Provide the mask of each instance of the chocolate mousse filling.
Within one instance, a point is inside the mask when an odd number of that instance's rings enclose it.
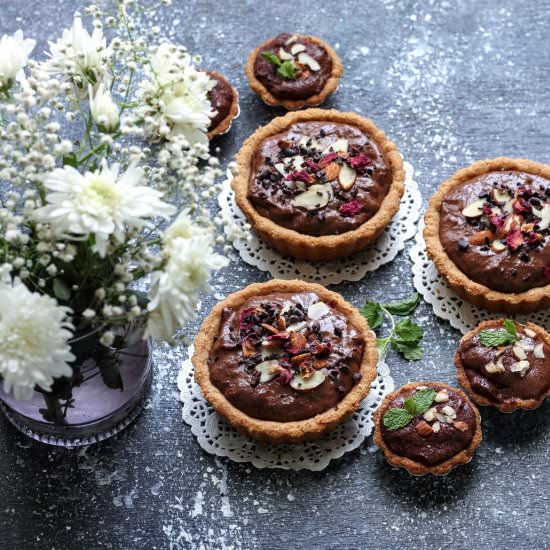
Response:
[[[451,190],[442,200],[440,214],[439,236],[446,253],[462,272],[474,281],[494,290],[509,293],[518,293],[550,284],[550,181],[542,177],[519,171],[494,171],[477,177]]]
[[[302,36],[298,37],[284,32],[267,43],[258,54],[254,62],[254,75],[266,88],[273,96],[282,99],[306,99],[320,93],[323,89],[332,72],[332,58],[324,47],[320,44],[312,42]],[[275,56],[281,63],[288,62],[293,68],[283,76],[276,65],[265,56],[262,52],[268,52]]]
[[[398,392],[393,399],[385,403],[381,415],[381,419],[389,409],[403,409],[405,405],[405,399],[414,397],[417,391],[426,388],[435,390],[437,396],[429,409],[422,414],[416,414],[406,426],[393,430],[387,428],[383,422],[380,423],[381,435],[387,446],[396,454],[410,459],[430,467],[436,466],[452,458],[471,444],[477,429],[477,421],[475,412],[471,405],[458,393],[447,387],[431,384],[426,386],[407,389]]]
[[[473,337],[461,342],[458,351],[458,357],[471,386],[471,390],[496,404],[512,403],[518,400],[539,400],[550,391],[550,347],[538,333],[528,328],[516,324],[518,337],[516,341],[507,345],[492,347],[485,346],[480,340],[479,332],[475,333]],[[494,327],[483,332],[494,333],[502,331],[502,327]]]
[[[350,124],[324,121],[305,121],[292,124],[286,131],[268,137],[257,148],[252,161],[251,175],[248,186],[248,198],[258,212],[277,224],[305,235],[320,236],[341,234],[358,228],[377,213],[391,185],[393,177],[391,165],[386,155],[378,143],[362,130]]]
[[[257,419],[284,422],[304,420],[325,412],[336,406],[361,378],[360,370],[365,344],[362,336],[335,304],[322,302],[314,292],[276,293],[250,298],[237,309],[224,308],[219,334],[212,347],[208,362],[211,381],[232,405],[246,414]]]
[[[208,96],[213,110],[215,111],[215,115],[211,118],[211,122],[208,131],[214,130],[229,114],[234,100],[234,93],[232,88],[228,82],[220,75],[211,71],[207,71],[210,78],[216,82],[214,88],[210,91]]]

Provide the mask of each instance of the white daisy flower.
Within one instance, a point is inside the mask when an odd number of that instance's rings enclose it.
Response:
[[[85,81],[96,85],[108,71],[108,62],[112,52],[107,46],[106,40],[101,29],[95,28],[91,34],[83,27],[81,18],[79,14],[75,14],[72,27],[63,31],[62,37],[55,42],[49,42],[50,50],[49,54],[50,58],[41,65],[47,72],[65,75],[79,86],[83,88]]]
[[[46,391],[50,391],[55,377],[71,376],[72,370],[68,363],[74,360],[68,341],[72,336],[72,326],[69,321],[70,309],[58,305],[55,299],[48,296],[32,292],[18,280],[13,282],[0,284],[0,376],[3,380],[3,388],[6,393],[12,391],[16,399],[31,399],[35,385]]]
[[[24,39],[22,30],[17,30],[14,35],[3,35],[0,39],[0,88],[4,87],[9,88],[16,77],[20,79],[22,68],[27,64],[28,58],[35,46],[36,41],[32,39]]]
[[[176,330],[188,321],[196,317],[196,306],[199,300],[199,292],[209,290],[209,283],[212,271],[220,269],[228,264],[228,260],[213,251],[211,234],[205,233],[187,238],[175,238],[170,244],[170,248],[166,251],[169,255],[163,270],[153,272],[151,283],[151,300],[148,305],[149,315],[146,330],[146,335],[159,339],[169,339],[173,337]]]
[[[148,225],[150,220],[156,217],[169,218],[175,211],[175,207],[161,200],[162,193],[141,184],[144,172],[133,163],[123,175],[119,176],[119,164],[114,164],[110,168],[104,160],[101,170],[93,172],[87,172],[83,175],[70,166],[56,169],[45,177],[44,186],[48,192],[46,196],[47,205],[36,210],[35,214],[36,220],[50,223],[53,234],[59,237],[78,240],[92,233],[95,237],[93,248],[101,257],[105,257],[110,239],[117,243],[124,243],[128,230],[138,230]]]
[[[94,94],[92,87],[89,85],[89,104],[92,117],[94,121],[100,130],[108,133],[117,129],[120,121],[119,116],[119,110],[110,93],[103,83],[101,83]]]

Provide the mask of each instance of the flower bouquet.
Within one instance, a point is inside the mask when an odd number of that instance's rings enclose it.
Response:
[[[218,160],[210,156],[206,132],[213,114],[208,95],[214,84],[184,48],[161,39],[159,28],[139,24],[145,13],[134,2],[118,1],[111,13],[94,6],[75,16],[72,25],[50,46],[44,61],[30,58],[36,43],[19,32],[0,38],[0,379],[2,383],[0,402],[9,419],[27,434],[43,441],[64,445],[86,444],[114,434],[136,416],[151,379],[149,339],[173,339],[181,326],[194,317],[200,291],[207,289],[211,273],[227,263],[215,250],[214,226],[206,203],[216,192],[215,181],[219,174]]]

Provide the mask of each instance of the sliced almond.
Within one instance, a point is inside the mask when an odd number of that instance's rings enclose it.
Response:
[[[321,67],[317,61],[312,57],[308,54],[303,52],[298,54],[298,62],[304,65],[307,65],[311,70],[315,72],[320,71]]]
[[[456,416],[456,412],[454,408],[448,405],[447,405],[443,407],[442,406],[441,412],[450,418],[455,418]]]
[[[435,420],[435,414],[437,411],[435,407],[433,407],[429,409],[423,414],[424,421],[425,419],[427,422],[431,422]]]
[[[323,156],[327,155],[334,152],[347,152],[348,148],[348,140],[344,138],[340,138],[335,141],[325,148],[322,153]]]
[[[545,344],[541,343],[537,345],[536,345],[533,351],[534,357],[538,359],[543,359],[545,358],[544,349],[544,345]]]
[[[312,138],[305,136],[304,136],[299,140],[298,144],[303,147],[305,147],[309,149],[314,149],[320,151],[322,151],[323,147],[321,146],[319,142]]]
[[[283,60],[293,60],[293,55],[288,52],[282,48],[280,48],[278,52],[278,57]]]
[[[330,312],[330,308],[324,302],[320,301],[309,306],[307,313],[308,318],[312,320],[317,320],[321,318]]]
[[[277,360],[268,360],[262,362],[255,366],[255,370],[261,374],[260,379],[260,383],[264,383],[270,381],[278,375],[278,370],[279,364]]]
[[[539,230],[542,231],[546,229],[550,226],[550,204],[546,204],[543,208],[539,210],[533,208],[533,212],[537,217],[542,220],[538,223]]]
[[[306,50],[306,47],[302,44],[296,43],[298,44],[293,44],[290,51],[292,55],[296,55]]]
[[[284,163],[276,163],[274,166],[277,170],[280,173],[284,176],[288,175],[288,171]]]
[[[434,401],[438,403],[440,403],[445,402],[449,400],[449,396],[446,390],[440,390],[435,396]]]
[[[469,243],[473,245],[481,245],[485,243],[487,239],[490,241],[494,240],[495,234],[488,230],[483,230],[472,234],[469,238]]]
[[[536,336],[536,332],[529,328],[525,328],[524,331],[525,335],[529,337],[530,338],[535,338]]]
[[[431,426],[426,422],[422,419],[415,427],[415,431],[422,437],[426,437],[432,434],[433,430]]]
[[[303,192],[295,197],[292,202],[293,206],[300,207],[310,210],[314,210],[322,208],[328,204],[331,196],[331,188],[329,184],[313,184],[308,190]]]
[[[321,370],[316,370],[306,378],[299,374],[294,375],[289,385],[296,390],[301,391],[307,391],[311,390],[320,385],[324,382],[325,376]]]
[[[513,354],[517,360],[522,361],[520,360],[525,360],[527,359],[527,355],[524,349],[518,346],[514,346],[512,352],[513,350]]]
[[[311,357],[311,353],[304,353],[295,356],[291,358],[291,362],[293,366],[297,366],[307,360]]]
[[[288,45],[296,41],[299,38],[295,35],[291,35],[287,40],[285,43],[285,45]]]
[[[454,427],[461,431],[467,431],[468,429],[468,424],[462,421],[458,421],[453,424]]]
[[[471,218],[475,218],[481,216],[483,213],[483,206],[486,200],[480,199],[468,205],[462,210],[462,214],[466,217]]]
[[[341,168],[337,163],[333,162],[332,162],[326,166],[325,171],[326,180],[331,181],[337,178],[340,172]]]
[[[496,240],[491,243],[491,247],[494,252],[499,253],[500,253],[506,250],[507,248],[506,244],[499,240]]]
[[[356,178],[356,171],[346,163],[344,163],[341,168],[338,175],[338,181],[341,188],[345,191],[347,191],[352,188],[355,182]]]
[[[432,425],[432,429],[434,433],[438,433],[440,431],[441,425],[439,421],[437,421]]]
[[[491,192],[491,197],[495,202],[500,203],[505,203],[511,199],[511,197],[509,193],[505,191],[504,191],[494,188]]]
[[[447,424],[450,423],[450,418],[436,411],[435,416],[437,420],[438,421],[443,424]]]
[[[514,373],[519,373],[521,377],[525,376],[530,367],[530,365],[529,361],[523,360],[512,364],[509,370]]]
[[[298,332],[304,329],[307,325],[306,321],[302,321],[289,325],[286,329],[287,332]]]
[[[296,156],[286,157],[283,161],[283,162],[287,168],[287,170],[301,170],[303,166],[304,162],[304,160],[303,156],[299,155],[294,155]]]
[[[505,372],[505,368],[500,359],[496,364],[492,361],[484,366],[484,368],[487,372],[492,374]]]

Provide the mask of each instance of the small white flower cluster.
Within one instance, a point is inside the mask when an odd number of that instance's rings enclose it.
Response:
[[[57,40],[49,43],[50,51],[45,62],[28,59],[35,43],[20,32],[0,38],[0,183],[3,192],[0,207],[0,375],[6,391],[13,391],[17,398],[30,398],[35,387],[48,393],[55,378],[71,375],[73,332],[97,332],[103,345],[112,346],[117,326],[138,322],[148,337],[171,339],[180,327],[195,316],[200,291],[208,290],[211,272],[228,264],[215,250],[214,226],[207,202],[218,192],[219,161],[210,155],[206,133],[213,112],[207,95],[214,84],[204,72],[198,71],[186,49],[159,39],[160,28],[140,36],[139,3],[135,0],[119,0],[115,14],[104,14],[98,6],[89,6]],[[180,207],[185,209],[167,228],[166,223]],[[89,33],[83,20],[91,16],[94,30]]]

